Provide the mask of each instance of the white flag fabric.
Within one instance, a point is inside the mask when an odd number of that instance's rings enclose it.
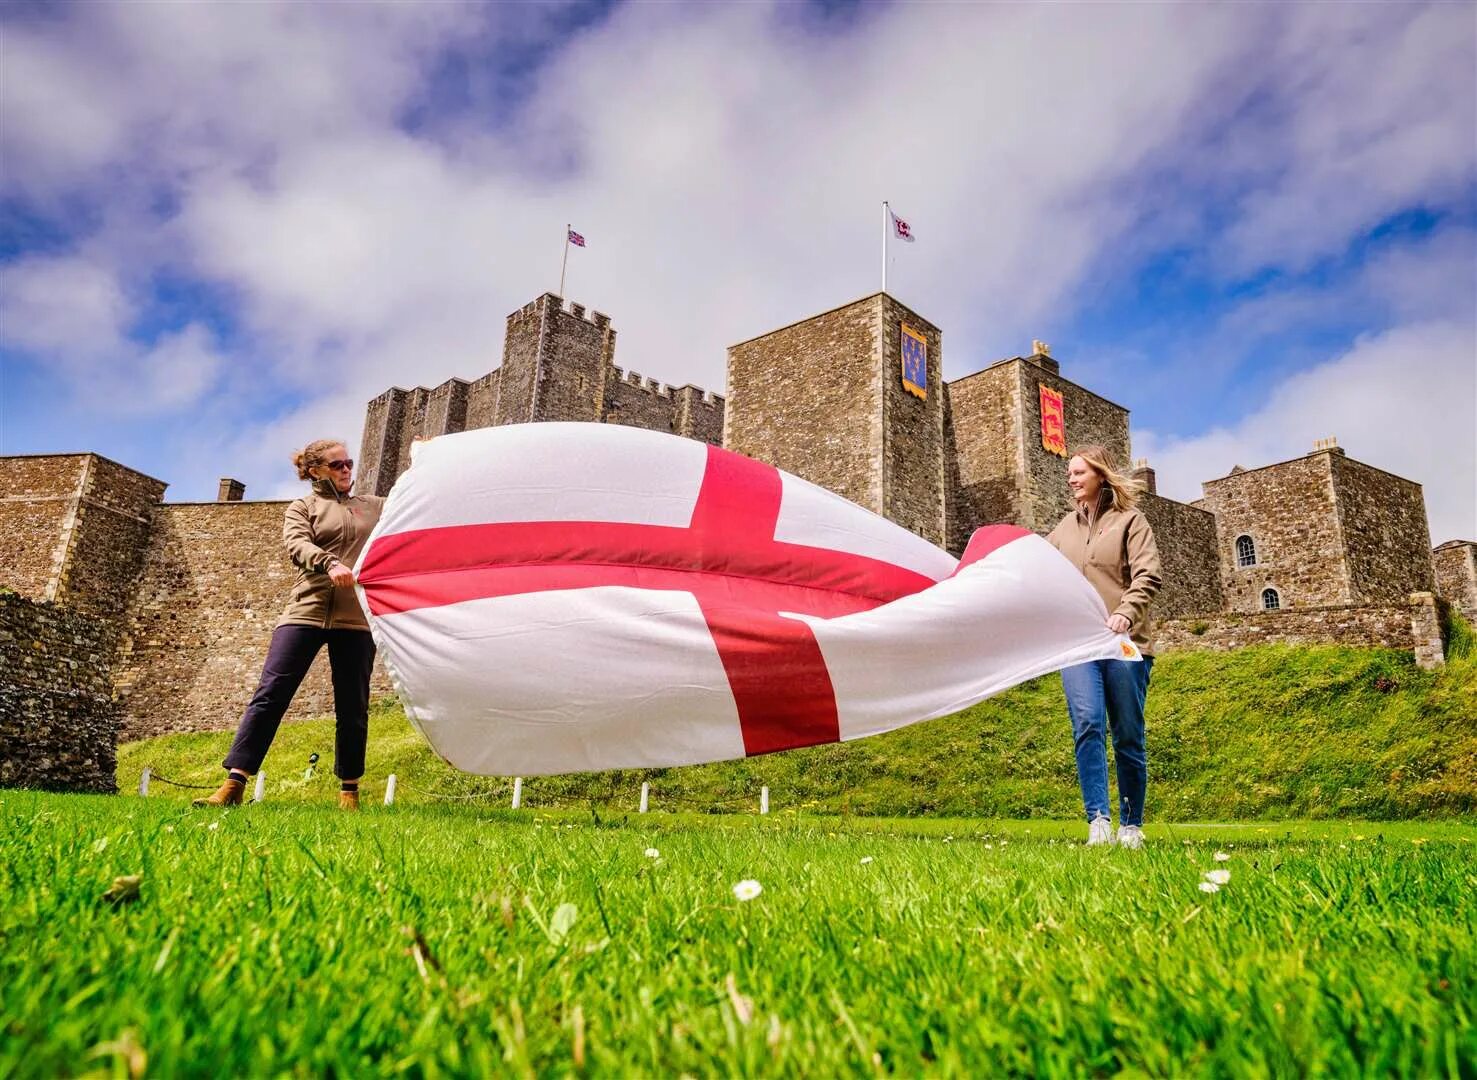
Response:
[[[1076,568],[1040,537],[1010,525],[979,529],[960,561],[915,534],[816,485],[732,452],[673,435],[611,424],[532,423],[473,430],[419,444],[414,466],[397,480],[355,571],[375,640],[410,719],[442,758],[460,770],[485,775],[533,775],[707,762],[861,737],[949,714],[1037,675],[1099,658],[1139,658],[1128,638],[1107,630],[1104,603]]]
[[[915,238],[911,227],[908,222],[898,217],[889,206],[888,211],[893,227],[894,237],[909,243],[914,242]]]

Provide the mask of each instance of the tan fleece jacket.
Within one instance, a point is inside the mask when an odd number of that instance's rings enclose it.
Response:
[[[341,495],[330,481],[314,481],[312,493],[291,503],[285,513],[283,537],[289,556],[299,570],[289,601],[277,625],[308,625],[332,628],[368,630],[368,624],[353,587],[335,588],[326,571],[335,559],[352,569],[378,519],[385,499],[375,496]]]
[[[1154,646],[1149,630],[1149,607],[1161,584],[1161,563],[1152,529],[1143,514],[1136,509],[1125,512],[1111,505],[1111,493],[1105,489],[1101,505],[1108,504],[1091,518],[1080,508],[1066,515],[1046,538],[1081,571],[1101,596],[1110,614],[1118,613],[1129,619],[1131,638],[1144,654],[1153,656]]]

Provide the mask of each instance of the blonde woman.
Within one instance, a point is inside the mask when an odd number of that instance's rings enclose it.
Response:
[[[1061,676],[1073,729],[1078,776],[1089,826],[1089,846],[1114,842],[1108,798],[1106,736],[1111,730],[1119,794],[1118,845],[1131,848],[1143,847],[1142,826],[1147,779],[1144,737],[1144,708],[1153,662],[1153,644],[1149,634],[1149,607],[1161,584],[1160,559],[1151,527],[1136,505],[1142,486],[1118,472],[1104,447],[1090,444],[1079,448],[1068,462],[1067,481],[1075,506],[1047,537],[1078,568],[1099,593],[1110,613],[1105,624],[1116,633],[1129,633],[1143,655],[1142,661],[1099,660],[1063,669]]]
[[[339,807],[357,810],[366,750],[369,687],[375,647],[354,588],[353,566],[378,519],[384,499],[352,494],[354,464],[341,440],[322,439],[310,443],[292,456],[300,479],[311,481],[311,493],[288,505],[282,532],[287,553],[299,571],[288,604],[273,633],[260,681],[241,719],[233,745],[223,763],[229,774],[219,790],[194,805],[240,805],[248,779],[260,768],[284,714],[319,650],[327,645],[331,669],[336,721],[334,770],[341,782]]]

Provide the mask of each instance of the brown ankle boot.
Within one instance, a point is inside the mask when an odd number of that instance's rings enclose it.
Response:
[[[212,795],[193,800],[192,805],[197,807],[210,806],[235,806],[243,804],[245,782],[229,777]]]
[[[338,805],[341,810],[360,810],[360,802],[359,791],[357,790],[347,791],[341,790],[339,793]]]

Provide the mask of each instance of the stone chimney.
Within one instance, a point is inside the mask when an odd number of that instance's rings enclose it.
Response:
[[[1059,362],[1050,355],[1050,344],[1035,338],[1032,342],[1032,351],[1028,359],[1032,362],[1054,373],[1059,374],[1060,368]]]
[[[1338,442],[1335,436],[1314,440],[1313,453],[1326,452],[1344,454],[1344,451],[1338,446]]]
[[[1157,494],[1155,470],[1148,465],[1147,459],[1139,458],[1134,461],[1130,478],[1143,484],[1146,492],[1150,494]]]
[[[245,489],[244,483],[232,478],[221,478],[219,482],[217,502],[238,502],[243,500]]]

